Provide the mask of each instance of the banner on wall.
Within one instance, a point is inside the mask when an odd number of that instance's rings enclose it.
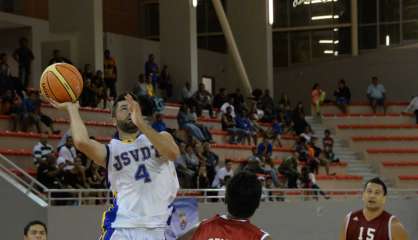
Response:
[[[189,198],[183,199],[178,199],[174,201],[173,205],[174,207],[174,211],[172,215],[170,220],[169,227],[166,232],[166,240],[175,240],[176,238],[181,236],[195,226],[199,222],[198,209],[198,204],[197,199]]]

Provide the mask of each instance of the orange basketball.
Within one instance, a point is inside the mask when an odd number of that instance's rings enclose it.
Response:
[[[41,92],[44,97],[52,99],[60,103],[67,102],[76,102],[82,91],[83,87],[83,80],[81,75],[77,68],[70,64],[64,63],[56,63],[47,67],[44,71],[41,77],[40,84],[40,88]]]

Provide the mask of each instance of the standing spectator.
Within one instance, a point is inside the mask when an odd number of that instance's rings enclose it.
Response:
[[[40,142],[37,143],[34,147],[32,152],[34,165],[37,166],[42,162],[44,162],[47,158],[48,155],[53,153],[54,149],[49,143],[48,145],[48,133],[42,133],[40,136]]]
[[[299,173],[297,169],[297,159],[299,158],[299,154],[297,152],[293,152],[292,156],[289,156],[285,158],[281,164],[278,169],[279,173],[286,177],[287,183],[287,187],[290,188],[297,188],[297,181],[299,177]]]
[[[109,50],[105,50],[104,55],[104,81],[107,89],[109,89],[109,96],[115,99],[117,95],[116,87],[117,75],[117,68],[115,59],[111,56],[111,54]]]
[[[191,86],[190,82],[186,82],[186,83],[182,90],[181,94],[181,98],[183,103],[188,105],[192,105],[193,103],[193,94],[191,90]]]
[[[49,65],[51,65],[55,63],[65,63],[72,64],[72,62],[68,59],[64,57],[61,56],[60,50],[56,49],[54,49],[53,52],[53,56],[49,61]]]
[[[367,96],[369,100],[370,105],[374,113],[376,113],[377,107],[378,106],[382,106],[383,108],[384,113],[386,113],[386,104],[385,106],[386,92],[385,87],[381,84],[379,82],[377,77],[372,77],[372,84],[369,85],[367,91]]]
[[[74,146],[72,136],[68,136],[66,139],[66,143],[59,149],[59,159],[57,160],[57,164],[60,165],[60,164],[64,164],[64,170],[67,171],[72,170],[74,169],[74,165],[75,159],[77,156],[76,150]]]
[[[233,175],[232,163],[230,159],[227,159],[226,158],[224,167],[221,168],[217,170],[216,174],[213,181],[211,185],[214,188],[218,188],[222,187],[225,183],[224,182],[225,177],[228,176],[232,177]]]
[[[203,155],[206,159],[206,167],[208,179],[210,183],[212,183],[214,179],[216,172],[216,167],[218,164],[219,160],[219,156],[211,150],[210,145],[210,144],[206,142],[206,143],[203,144]]]
[[[168,70],[168,66],[166,65],[164,65],[160,75],[159,85],[159,89],[160,89],[162,94],[164,98],[168,99],[172,97],[172,91],[173,87],[171,79],[171,76]]]
[[[293,129],[298,136],[303,133],[308,125],[308,124],[305,119],[305,114],[302,103],[300,102],[299,102],[294,110],[292,115]]]
[[[351,99],[351,94],[350,90],[346,85],[346,83],[344,79],[341,79],[338,83],[338,87],[336,91],[335,90],[334,95],[336,98],[336,102],[337,106],[343,113],[347,113],[347,107],[350,103]]]
[[[89,107],[93,106],[96,100],[95,99],[95,94],[93,90],[94,72],[93,74],[92,68],[90,64],[85,64],[84,69],[82,74],[83,78],[83,90],[81,94],[80,101],[81,106],[85,107],[89,106]]]
[[[320,109],[325,99],[326,93],[321,89],[319,84],[317,83],[313,86],[311,94],[312,102],[315,108],[315,110],[318,116],[321,116],[321,112]]]
[[[104,110],[107,106],[107,87],[103,78],[103,74],[102,71],[98,70],[96,73],[93,84],[93,88],[95,98],[95,102],[93,106],[95,108],[97,108],[101,101],[103,100],[103,108]]]
[[[418,96],[412,96],[411,100],[409,104],[405,110],[403,111],[404,113],[409,112],[413,112],[415,116],[415,121],[418,126]]]
[[[223,106],[223,104],[227,102],[228,100],[228,98],[226,94],[226,89],[224,88],[220,88],[218,94],[215,95],[213,101],[213,107],[219,109]]]
[[[227,114],[227,109],[230,108],[231,110],[231,112],[230,113],[233,118],[237,117],[236,116],[234,104],[234,99],[233,97],[229,97],[227,102],[223,103],[221,106],[220,111],[225,114],[226,112]]]
[[[158,76],[159,68],[157,64],[155,63],[155,59],[153,54],[150,54],[146,63],[145,64],[145,75],[146,77],[150,77],[151,82],[154,88],[157,86],[158,80]]]
[[[32,52],[28,47],[28,40],[25,38],[21,38],[19,41],[20,47],[15,50],[13,54],[13,58],[18,62],[19,72],[19,79],[23,87],[26,88],[28,87],[31,70],[31,64],[34,59],[34,56]]]
[[[201,84],[200,82],[198,90],[193,96],[194,100],[196,104],[196,112],[198,117],[200,117],[202,114],[202,110],[205,109],[209,110],[209,113],[210,117],[213,117],[213,111],[211,102],[212,96],[205,88],[205,86],[202,82]]]
[[[39,221],[32,221],[25,226],[24,231],[24,240],[47,240],[47,228],[45,224],[43,222]]]
[[[59,167],[57,167],[56,163],[56,159],[53,155],[53,154],[50,153],[45,156],[45,160],[39,162],[37,170],[37,180],[45,186],[50,189],[62,189],[64,186],[62,182],[64,170],[63,169],[63,164]]]

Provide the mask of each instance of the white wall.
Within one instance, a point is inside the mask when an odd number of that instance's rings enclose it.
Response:
[[[338,79],[344,78],[351,89],[352,93],[352,99],[357,100],[366,101],[366,90],[371,81],[371,76],[377,76],[386,87],[388,99],[396,101],[409,100],[411,96],[418,94],[418,46],[411,46],[407,48],[398,48],[374,51],[363,54],[357,57],[347,57],[321,62],[309,64],[304,64],[287,68],[275,69],[275,92],[277,97],[279,92],[287,92],[293,103],[301,99],[307,107],[310,102],[310,92],[314,83],[318,82],[321,86],[328,94],[330,99],[334,99],[333,92],[336,88]]]
[[[111,51],[111,53],[116,59],[118,70],[118,91],[124,91],[131,90],[137,80],[140,73],[144,73],[144,66],[149,54],[154,54],[156,63],[162,68],[163,63],[160,60],[160,43],[155,41],[146,40],[112,33],[105,33],[105,41],[104,46]],[[198,73],[199,79],[204,75],[213,76],[215,79],[216,88],[225,87],[226,73],[226,55],[214,52],[203,50],[198,50]],[[176,76],[172,75],[172,80],[176,82]]]

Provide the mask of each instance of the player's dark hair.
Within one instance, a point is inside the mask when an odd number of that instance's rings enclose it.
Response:
[[[229,214],[234,218],[245,219],[250,218],[255,212],[259,205],[262,192],[262,186],[256,175],[252,173],[245,171],[241,171],[232,177],[227,185],[226,190],[226,195],[225,200]]]
[[[112,117],[116,117],[116,111],[118,103],[122,101],[125,101],[125,96],[128,94],[130,94],[135,101],[138,101],[135,95],[135,94],[130,93],[126,92],[125,92],[121,94],[117,96],[117,97],[114,101],[112,108]]]
[[[31,227],[35,225],[40,225],[44,228],[45,232],[46,233],[47,233],[47,229],[46,225],[42,222],[38,220],[35,220],[30,222],[25,226],[24,231],[24,236],[28,236],[27,235]]]
[[[378,177],[371,179],[366,182],[364,188],[365,189],[366,189],[368,184],[371,183],[377,184],[382,186],[384,193],[385,197],[387,194],[387,188],[386,184],[379,178]]]

